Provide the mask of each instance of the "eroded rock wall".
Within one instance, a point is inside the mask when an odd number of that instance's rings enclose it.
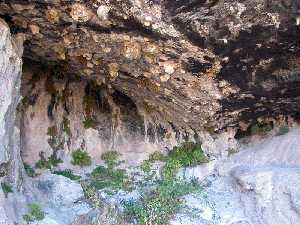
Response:
[[[20,188],[22,167],[22,164],[20,156],[20,134],[16,117],[16,111],[17,105],[20,99],[21,67],[22,69],[22,37],[16,37],[15,39],[10,35],[10,31],[8,25],[4,21],[0,19],[0,182],[7,182],[16,190]],[[6,201],[4,193],[1,187],[0,192],[0,225],[9,225],[11,224],[6,215]]]

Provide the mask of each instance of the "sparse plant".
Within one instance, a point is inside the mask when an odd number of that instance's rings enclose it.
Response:
[[[45,214],[42,209],[38,203],[33,203],[30,205],[30,209],[27,215],[26,213],[23,217],[24,220],[28,223],[32,222],[36,220],[43,220],[45,216]]]
[[[53,174],[64,176],[72,180],[77,180],[81,179],[81,176],[77,175],[74,174],[72,170],[68,169],[65,170],[57,171],[52,172],[54,173]]]
[[[82,182],[81,185],[83,189],[84,193],[85,196],[88,201],[92,207],[96,209],[101,207],[102,204],[101,203],[100,197],[98,195],[97,191],[94,187],[89,184],[85,182]]]
[[[149,160],[152,161],[163,161],[167,158],[161,153],[162,152],[157,151],[153,152],[151,155],[150,153]]]
[[[92,162],[91,161],[91,157],[87,154],[89,153],[80,149],[78,149],[72,153],[72,162],[70,162],[74,165],[79,165],[80,167],[89,166],[90,166]]]
[[[1,185],[1,187],[6,198],[8,195],[8,194],[13,192],[12,188],[8,183],[4,182],[2,182]]]

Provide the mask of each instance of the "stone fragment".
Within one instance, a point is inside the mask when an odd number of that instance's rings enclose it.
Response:
[[[53,23],[58,23],[60,19],[60,13],[57,9],[51,8],[53,9],[48,9],[46,12],[46,17],[48,20],[49,21]]]
[[[166,75],[160,76],[160,80],[163,82],[167,82],[170,78],[170,75],[168,74],[164,74]]]
[[[110,7],[108,6],[102,5],[98,7],[97,12],[97,16],[102,20],[107,20],[108,18],[108,14],[110,10]]]
[[[124,57],[128,58],[126,59],[134,60],[139,59],[141,56],[141,47],[139,43],[135,41],[126,41],[125,43],[124,41],[123,53]]]
[[[117,76],[118,78],[119,65],[116,63],[111,63],[108,65],[108,69],[109,75],[112,80],[116,79]]]
[[[77,3],[76,3],[72,5],[70,15],[72,18],[73,19],[78,22],[82,22],[82,23],[86,22],[90,20],[92,16],[92,14],[84,5]]]
[[[37,34],[38,34],[40,29],[39,28],[37,25],[29,25],[29,27],[33,35],[34,33],[34,35]]]

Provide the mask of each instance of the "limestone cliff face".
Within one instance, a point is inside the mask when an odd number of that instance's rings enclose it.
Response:
[[[201,1],[196,0],[178,1],[171,0],[159,1],[142,0],[108,1],[65,1],[55,0],[23,1],[13,0],[0,3],[0,15],[9,22],[13,31],[26,33],[25,58],[54,65],[62,72],[70,75],[75,74],[93,81],[110,95],[117,91],[131,99],[140,113],[152,119],[153,124],[161,124],[163,128],[170,126],[178,130],[186,130],[191,133],[206,129],[210,131],[224,129],[230,126],[237,126],[242,121],[248,123],[255,119],[283,115],[298,116],[299,108],[299,20],[299,1],[291,0],[278,1],[258,0],[233,1],[229,0]]]
[[[9,28],[5,22],[0,19],[0,95],[0,169],[0,182],[8,182],[17,190],[20,186],[21,180],[22,164],[20,156],[20,134],[16,117],[16,110],[20,97],[21,70],[22,66],[22,62],[21,58],[22,54],[22,39],[20,36],[15,39],[11,37]],[[6,215],[6,207],[4,194],[1,188],[0,193],[0,225],[9,225],[11,224]]]
[[[16,109],[20,99],[21,70],[22,68],[22,37],[18,36],[15,40],[11,37],[9,28],[3,20],[0,20],[0,30],[1,34],[0,39],[0,81],[1,85],[0,92],[0,143],[1,141],[0,150],[0,177],[8,175],[13,183],[17,184],[19,180],[20,160],[20,138],[18,124],[16,117]]]

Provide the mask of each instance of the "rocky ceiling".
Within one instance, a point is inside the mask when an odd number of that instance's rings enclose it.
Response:
[[[13,33],[24,33],[26,39],[24,57],[28,64],[36,62],[51,65],[57,70],[71,76],[76,75],[92,80],[112,94],[116,90],[130,97],[140,110],[157,121],[169,123],[179,127],[186,127],[196,130],[207,128],[217,130],[230,126],[235,126],[241,121],[250,121],[263,117],[274,117],[280,115],[299,116],[300,103],[300,0],[141,0],[30,0],[26,1],[16,0],[2,0],[0,4],[0,14],[9,24]]]

